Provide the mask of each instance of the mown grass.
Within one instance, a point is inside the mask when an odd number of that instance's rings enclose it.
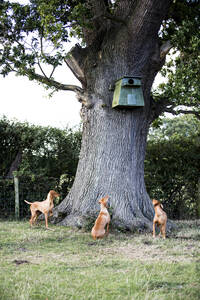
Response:
[[[27,221],[0,221],[0,300],[37,300],[94,299],[110,300],[119,299],[147,300],[194,299],[199,299],[200,295],[200,234],[199,229],[200,221],[182,222],[177,222],[177,229],[165,241],[159,238],[153,239],[151,234],[136,234],[112,232],[105,240],[93,241],[89,232],[51,225],[52,231],[45,230],[44,225],[39,225],[31,229]]]

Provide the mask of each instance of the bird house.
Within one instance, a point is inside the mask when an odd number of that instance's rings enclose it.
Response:
[[[142,88],[141,83],[141,77],[123,77],[115,82],[115,86],[112,105],[113,108],[124,108],[139,107],[144,106],[144,100]]]

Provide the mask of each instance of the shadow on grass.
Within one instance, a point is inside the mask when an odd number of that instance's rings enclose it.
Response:
[[[160,281],[158,282],[154,281],[150,281],[149,284],[149,290],[162,289],[168,290],[175,289],[181,289],[187,284],[184,282],[180,282],[176,283],[178,282],[166,281]]]
[[[193,235],[189,237],[185,236],[180,236],[172,235],[169,237],[177,240],[184,240],[188,241],[186,240],[196,241],[200,241],[200,234],[193,234]]]

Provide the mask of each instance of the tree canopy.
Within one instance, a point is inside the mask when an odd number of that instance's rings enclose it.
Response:
[[[66,44],[71,41],[73,37],[78,38],[83,48],[102,43],[102,36],[111,30],[114,32],[118,30],[120,26],[126,25],[128,18],[121,18],[121,12],[125,7],[131,10],[135,7],[137,1],[126,1],[112,0],[114,1],[90,0],[86,1],[80,0],[67,1],[61,0],[31,0],[24,4],[20,4],[19,1],[0,1],[0,74],[5,76],[12,71],[19,75],[26,76],[31,80],[36,80],[43,84],[48,88],[59,90],[72,90],[79,93],[83,92],[85,82],[80,70],[73,68],[73,72],[82,84],[82,88],[78,86],[70,85],[66,83],[57,82],[54,77],[54,71],[59,65],[66,64],[71,68],[71,61],[70,54],[66,50]],[[180,112],[193,113],[199,118],[199,107],[200,75],[199,66],[200,60],[199,51],[200,41],[199,37],[200,33],[200,6],[199,1],[193,0],[175,0],[171,2],[169,11],[162,23],[160,30],[159,36],[161,48],[161,56],[167,54],[171,48],[172,54],[171,58],[166,64],[162,71],[163,75],[168,78],[168,82],[160,86],[153,94],[153,98],[155,102],[156,117],[166,111],[175,114]],[[184,104],[184,109],[180,106]]]

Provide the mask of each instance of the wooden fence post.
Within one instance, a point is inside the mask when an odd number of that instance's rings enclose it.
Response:
[[[14,175],[14,182],[15,198],[15,218],[18,219],[19,219],[19,179],[16,174],[12,174]]]

